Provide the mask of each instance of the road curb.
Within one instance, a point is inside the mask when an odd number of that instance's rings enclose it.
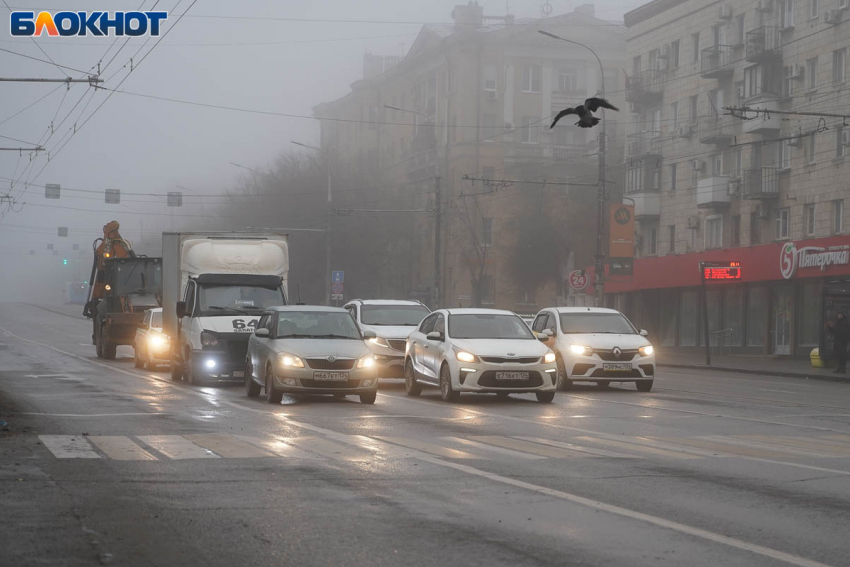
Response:
[[[660,363],[656,365],[663,368],[675,368],[705,370],[712,370],[724,372],[750,374],[769,376],[774,376],[815,380],[843,383],[850,383],[850,376],[844,376],[838,375],[832,376],[820,374],[808,374],[796,372],[748,369],[718,366],[711,366],[691,364]]]

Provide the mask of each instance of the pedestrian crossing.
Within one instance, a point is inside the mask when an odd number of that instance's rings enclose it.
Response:
[[[459,461],[483,460],[520,462],[573,459],[664,459],[684,461],[716,457],[743,457],[781,461],[850,458],[850,435],[824,435],[812,437],[751,435],[674,437],[629,436],[606,434],[584,434],[562,440],[525,436],[478,435],[437,437],[433,438],[390,436],[338,435],[328,438],[321,435],[258,438],[249,436],[216,433],[208,434],[117,436],[80,435],[38,435],[42,444],[56,459],[98,459],[122,461],[157,461],[207,459],[270,459],[357,462],[426,456]]]

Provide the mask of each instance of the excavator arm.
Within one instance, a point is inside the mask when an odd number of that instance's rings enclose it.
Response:
[[[88,301],[84,307],[84,316],[92,317],[91,311],[96,302],[104,298],[106,294],[106,283],[97,275],[105,272],[105,261],[112,258],[119,258],[136,257],[131,244],[120,236],[119,229],[119,222],[112,221],[103,226],[103,237],[95,240],[93,244],[94,257],[90,279],[90,288]]]

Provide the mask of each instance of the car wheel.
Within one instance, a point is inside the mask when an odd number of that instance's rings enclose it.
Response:
[[[258,397],[261,391],[261,386],[253,379],[250,359],[248,359],[245,364],[244,375],[244,383],[247,396],[253,398]]]
[[[176,357],[176,353],[172,350],[171,355],[170,367],[171,381],[177,382],[181,381],[183,377],[183,369],[182,365],[178,364]]]
[[[273,371],[270,365],[266,366],[265,379],[265,387],[267,399],[267,403],[272,404],[280,404],[284,392],[279,391],[275,388]]]
[[[568,378],[566,370],[565,364],[561,356],[557,356],[557,370],[558,376],[557,383],[558,381],[557,388],[559,390],[568,390],[572,388],[572,381]]]
[[[443,401],[452,402],[457,402],[460,397],[460,393],[454,390],[452,386],[450,371],[448,365],[444,364],[441,368],[440,373],[440,378],[439,380],[441,397]]]
[[[498,399],[506,399],[509,397],[509,393],[507,392],[497,392],[496,395]]]
[[[196,375],[192,358],[191,354],[187,353],[184,357],[184,370],[187,383],[191,385],[199,385],[200,381]]]
[[[606,380],[600,380],[602,381],[597,381],[597,386],[604,389],[609,387],[610,383],[610,381]]]
[[[409,360],[405,366],[405,388],[407,396],[415,397],[420,395],[423,387],[417,383],[412,362]]]
[[[536,396],[539,403],[551,403],[554,399],[556,392],[553,391],[549,392],[536,392]]]
[[[359,395],[361,403],[366,404],[374,404],[376,400],[377,395],[377,391],[372,391],[370,392],[364,392]]]
[[[650,392],[653,386],[654,380],[644,380],[636,382],[637,391],[641,392]]]
[[[96,348],[96,354],[98,358],[103,358],[103,350],[102,339],[101,326],[95,318],[94,329],[94,340]]]
[[[138,348],[134,348],[134,367],[139,369],[144,368],[145,365],[143,360],[140,358]]]

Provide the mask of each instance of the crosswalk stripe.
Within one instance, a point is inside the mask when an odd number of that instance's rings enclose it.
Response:
[[[546,457],[539,455],[526,453],[510,449],[489,445],[472,440],[448,436],[450,437],[442,437],[442,439],[460,444],[481,450],[488,451],[520,459],[531,460],[537,460],[546,459]]]
[[[482,459],[486,457],[481,457],[459,450],[450,448],[416,439],[396,437],[376,436],[376,438],[393,444],[407,447],[427,453],[447,458],[460,459]]]
[[[150,436],[137,436],[141,441],[173,460],[212,458],[220,458],[219,456],[205,448],[201,447],[181,436],[177,435],[152,435]]]
[[[685,460],[702,458],[700,456],[672,450],[658,448],[636,443],[632,443],[592,437],[578,437],[577,440],[605,445],[608,445],[624,449],[642,452],[656,455]]]
[[[785,457],[829,457],[833,455],[786,446],[771,442],[758,440],[751,437],[743,436],[730,436],[726,437],[718,436],[704,436],[703,438],[724,443],[770,451]]]
[[[44,446],[48,448],[57,458],[64,459],[76,458],[95,459],[101,458],[99,454],[95,452],[85,437],[72,435],[38,435],[39,438]]]
[[[303,450],[336,460],[353,461],[371,461],[373,456],[361,450],[356,450],[344,445],[329,441],[325,439],[317,437],[295,437],[293,438],[288,438],[286,442],[293,444]]]
[[[268,440],[246,436],[236,435],[235,437],[243,441],[261,449],[272,453],[275,455],[295,459],[321,459],[318,455],[300,449],[291,443],[292,438],[278,437]]]
[[[193,434],[183,436],[195,444],[208,449],[214,452],[224,458],[253,458],[274,457],[272,453],[259,448],[243,441],[239,440],[228,434]]]
[[[607,450],[582,446],[551,440],[539,438],[520,436],[513,436],[514,438],[545,445],[567,449],[580,452],[584,452],[603,457],[622,458],[638,458],[634,455],[626,454]]]
[[[496,436],[471,436],[472,439],[486,444],[493,445],[522,452],[529,453],[551,458],[581,458],[590,456],[588,454],[562,448],[542,445],[508,437]]]
[[[148,460],[157,460],[156,457],[138,445],[128,437],[124,436],[90,436],[89,440],[95,445],[109,458],[115,460],[137,460],[141,461]]]

